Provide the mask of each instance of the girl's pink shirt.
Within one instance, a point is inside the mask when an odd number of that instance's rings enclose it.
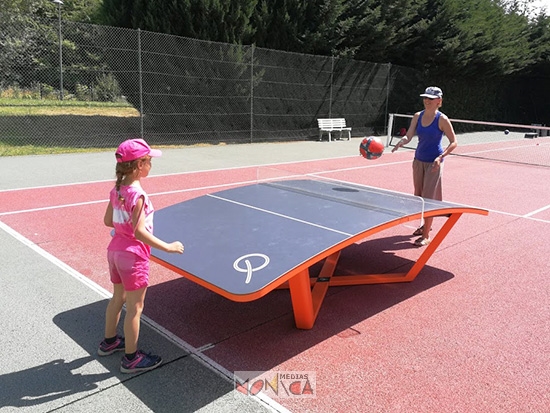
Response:
[[[110,193],[110,200],[113,207],[113,225],[115,230],[115,234],[108,246],[108,250],[113,251],[129,251],[145,259],[149,259],[151,254],[151,247],[135,238],[132,220],[132,213],[140,197],[143,197],[143,211],[145,218],[145,227],[152,235],[153,231],[153,222],[154,208],[149,198],[143,189],[138,186],[129,186],[121,185],[120,190],[120,194],[124,199],[123,203],[119,200],[119,196],[115,186]]]

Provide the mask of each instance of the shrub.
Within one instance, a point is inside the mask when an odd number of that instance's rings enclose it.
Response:
[[[117,81],[113,75],[109,73],[101,75],[97,80],[94,90],[96,100],[106,102],[116,102],[120,99],[121,93],[121,89]]]

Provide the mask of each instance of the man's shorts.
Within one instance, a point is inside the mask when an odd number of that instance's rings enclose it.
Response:
[[[133,291],[149,286],[149,260],[141,257],[133,253],[125,251],[112,251],[108,250],[108,262],[111,281],[114,284],[118,284],[122,283],[125,291]]]
[[[415,195],[430,199],[438,200],[442,201],[442,181],[443,163],[441,163],[439,168],[433,168],[433,163],[424,162],[414,159],[413,162],[413,180],[415,192]]]

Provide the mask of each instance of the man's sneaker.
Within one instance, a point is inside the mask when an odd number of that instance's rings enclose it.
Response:
[[[151,370],[157,367],[161,364],[162,360],[160,356],[154,355],[140,351],[138,351],[134,359],[128,360],[126,356],[122,358],[120,370],[123,373],[136,373]]]
[[[98,356],[107,356],[119,351],[123,351],[125,348],[125,339],[117,334],[116,340],[112,343],[108,345],[104,339],[100,344],[98,350]]]

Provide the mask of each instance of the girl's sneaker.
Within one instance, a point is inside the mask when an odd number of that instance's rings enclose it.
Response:
[[[136,373],[151,370],[157,367],[161,364],[162,360],[160,356],[154,355],[150,353],[145,353],[139,350],[134,358],[135,359],[130,360],[125,356],[122,358],[120,370],[123,373]]]
[[[428,238],[425,238],[421,236],[421,237],[415,240],[414,245],[420,247],[429,245],[430,241],[432,241]]]
[[[123,351],[125,348],[125,339],[117,334],[116,340],[112,343],[108,345],[104,339],[100,344],[98,350],[98,356],[107,356],[119,351]]]
[[[413,232],[413,236],[419,236],[423,235],[424,226],[422,225]],[[432,229],[433,228],[430,228],[430,232]]]

